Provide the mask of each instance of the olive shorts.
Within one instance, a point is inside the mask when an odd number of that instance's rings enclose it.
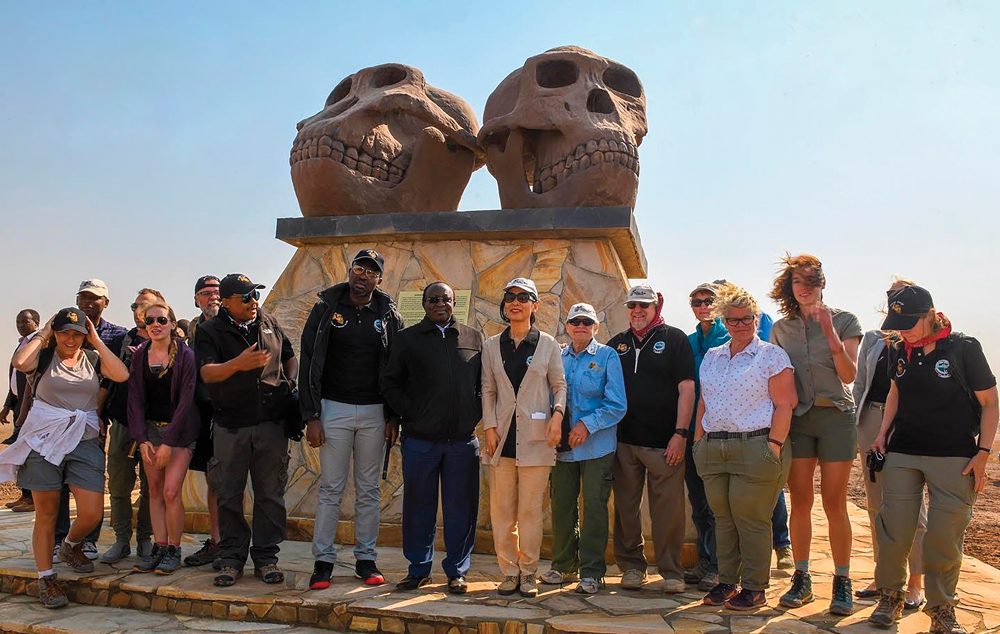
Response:
[[[789,434],[792,445],[792,459],[807,459],[818,458],[820,463],[833,462],[853,461],[857,451],[857,428],[853,410],[842,411],[835,407],[813,407],[801,416],[793,416]]]
[[[85,490],[103,493],[105,488],[105,455],[98,438],[82,440],[73,451],[66,455],[58,466],[49,462],[33,449],[18,472],[16,486],[33,491],[60,491],[65,483]]]

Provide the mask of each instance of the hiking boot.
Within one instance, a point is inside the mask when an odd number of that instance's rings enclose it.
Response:
[[[137,541],[137,549],[136,553],[138,557],[143,558],[148,557],[152,553],[153,547],[153,542],[149,539],[141,539]]]
[[[356,571],[355,576],[363,581],[365,585],[375,586],[376,585],[381,585],[386,583],[384,576],[378,569],[374,560],[358,560],[356,563]]]
[[[647,574],[645,570],[633,569],[629,569],[623,573],[620,584],[623,589],[639,589],[647,581]]]
[[[692,568],[684,571],[684,581],[688,583],[698,583],[709,573],[710,562],[708,558],[703,558]]]
[[[32,497],[25,497],[20,499],[15,503],[9,507],[11,511],[16,513],[27,512],[34,512],[35,508]]]
[[[741,611],[749,610],[766,605],[766,596],[764,591],[755,591],[743,588],[740,592],[730,599],[726,601],[724,605],[727,609]]]
[[[468,584],[466,578],[463,576],[456,576],[454,577],[450,577],[447,585],[449,594],[465,594],[468,590]],[[430,583],[430,578],[428,577],[426,582]]]
[[[566,573],[553,569],[550,569],[538,577],[542,584],[551,585],[559,585],[572,582],[578,579],[577,573],[570,572]]]
[[[71,546],[64,540],[58,550],[58,557],[60,561],[66,564],[78,572],[87,573],[94,571],[94,563],[83,553],[82,543]]]
[[[82,550],[85,556],[90,560],[96,560],[99,555],[96,543],[90,540],[85,540],[82,544]]]
[[[788,569],[792,569],[795,567],[791,546],[783,546],[775,549],[776,559],[776,566],[778,570]]]
[[[873,624],[885,628],[889,628],[902,617],[904,602],[904,595],[902,591],[897,591],[889,589],[879,589],[880,599],[875,611],[866,619]]]
[[[38,578],[39,598],[44,607],[52,609],[63,607],[68,604],[68,599],[62,584],[58,582],[57,574],[52,574]]]
[[[704,605],[717,606],[722,605],[737,595],[738,590],[736,584],[729,584],[719,583],[704,596],[702,601]]]
[[[238,579],[243,576],[243,571],[233,567],[223,566],[219,572],[215,577],[213,582],[215,586],[222,587],[229,587],[234,585]]]
[[[520,579],[519,592],[522,597],[531,598],[537,596],[538,591],[536,577],[534,574],[523,574]]]
[[[946,604],[927,608],[926,607],[925,611],[931,619],[930,634],[967,634],[966,629],[957,621],[954,607]]]
[[[277,564],[268,564],[259,568],[255,567],[254,572],[254,576],[260,579],[267,584],[275,584],[282,583],[285,578],[284,574]]]
[[[15,500],[5,504],[5,507],[12,510],[15,506],[19,506],[31,501],[32,501],[32,497],[27,495],[23,495]]]
[[[166,575],[171,574],[181,567],[181,550],[179,546],[169,545],[164,549],[164,554],[155,569],[155,574]]]
[[[310,589],[325,589],[330,587],[331,578],[334,565],[331,563],[323,561],[316,561],[314,564],[314,569],[310,579],[309,585]]]
[[[104,563],[111,564],[116,563],[131,555],[131,550],[130,543],[126,541],[117,541],[100,557],[100,561]]]
[[[800,570],[796,570],[792,578],[791,588],[779,599],[779,604],[784,607],[791,608],[797,608],[809,603],[814,600],[812,589],[811,577],[809,573]]]
[[[681,579],[674,579],[663,579],[661,589],[664,594],[675,594],[684,592],[686,588],[685,582]]]
[[[592,595],[597,593],[605,584],[603,579],[585,577],[581,579],[575,589],[575,592],[581,594],[588,594]]]
[[[213,562],[219,556],[220,546],[210,538],[204,541],[203,545],[199,550],[184,558],[184,566],[197,567]]]
[[[697,586],[698,590],[706,592],[710,590],[720,583],[719,573],[715,571],[713,572],[709,572],[699,581]]]
[[[849,577],[836,575],[833,580],[833,588],[829,611],[832,614],[846,616],[853,614],[853,602],[852,585]]]
[[[509,575],[504,577],[503,581],[498,586],[497,591],[500,596],[509,596],[514,594],[518,591],[520,578],[516,575]]]
[[[134,565],[133,570],[134,572],[145,573],[153,572],[159,565],[165,554],[166,549],[158,544],[154,544],[152,550],[148,556],[143,558],[140,563]]]

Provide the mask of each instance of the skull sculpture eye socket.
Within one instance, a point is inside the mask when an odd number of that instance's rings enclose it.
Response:
[[[637,77],[631,70],[624,68],[611,66],[605,71],[602,78],[605,85],[617,92],[622,93],[637,98],[642,97],[642,90],[641,85]]]
[[[540,87],[547,88],[560,88],[572,85],[579,79],[579,69],[577,65],[571,61],[567,60],[550,60],[541,62],[536,66],[535,77],[536,82]]]
[[[407,72],[401,68],[393,66],[389,66],[380,68],[373,73],[371,78],[370,85],[373,88],[381,88],[393,85],[403,81],[407,76]]]
[[[330,94],[326,102],[326,107],[333,105],[342,100],[349,94],[352,84],[352,76],[349,76],[341,81]]]

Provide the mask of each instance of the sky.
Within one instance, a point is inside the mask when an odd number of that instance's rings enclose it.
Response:
[[[582,46],[631,67],[645,84],[650,132],[639,149],[642,167],[635,213],[649,265],[649,281],[666,296],[666,321],[692,331],[688,292],[702,281],[724,277],[746,286],[773,315],[776,307],[765,296],[783,253],[815,253],[825,264],[827,304],[856,313],[865,328],[877,327],[885,288],[896,273],[927,287],[957,329],[980,338],[989,358],[1000,363],[1000,336],[988,316],[1000,313],[996,256],[1000,199],[1000,3],[955,0],[634,2],[375,3],[315,2],[0,2],[0,257],[7,274],[0,300],[0,356],[7,359],[16,342],[15,313],[30,305],[47,317],[72,302],[81,279],[102,277],[111,289],[110,321],[130,324],[128,306],[141,286],[160,288],[183,316],[194,316],[193,281],[204,273],[242,272],[271,286],[295,250],[274,238],[275,218],[300,215],[289,176],[288,156],[297,121],[316,113],[339,80],[364,67],[395,61],[422,69],[428,82],[465,98],[480,117],[487,97],[504,77],[534,55],[561,44]],[[474,173],[459,209],[498,209],[497,184],[485,168]]]

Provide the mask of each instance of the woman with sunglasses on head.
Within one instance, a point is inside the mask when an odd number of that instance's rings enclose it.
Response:
[[[500,310],[501,318],[511,325],[501,333],[489,338],[483,346],[482,393],[486,451],[482,459],[488,466],[491,521],[499,566],[505,578],[497,589],[500,595],[507,596],[518,592],[525,597],[537,596],[536,574],[542,539],[543,502],[550,471],[556,460],[556,446],[560,440],[567,391],[560,346],[551,335],[541,332],[533,325],[539,302],[536,287],[531,279],[517,278],[506,284]]]
[[[12,363],[16,369],[28,375],[33,399],[22,427],[17,440],[0,455],[0,481],[16,480],[18,486],[31,491],[35,507],[32,547],[39,578],[39,598],[46,608],[66,606],[67,597],[52,568],[52,551],[61,491],[67,484],[76,501],[77,516],[58,551],[58,559],[78,572],[89,573],[95,568],[83,551],[82,541],[102,518],[105,482],[105,456],[99,440],[101,426],[98,411],[101,377],[120,383],[128,378],[128,371],[114,353],[102,342],[89,318],[79,308],[64,308],[55,315],[33,339],[15,353]]]
[[[875,523],[879,554],[874,576],[881,600],[868,621],[888,629],[900,618],[904,605],[903,587],[906,580],[906,560],[911,552],[926,485],[929,501],[922,551],[927,600],[924,611],[931,619],[930,634],[965,634],[965,628],[956,621],[955,606],[960,602],[956,591],[961,567],[964,533],[971,519],[974,503],[986,484],[986,465],[993,448],[998,422],[998,399],[996,381],[977,339],[954,331],[948,318],[936,310],[929,291],[912,284],[889,293],[887,315],[881,329],[899,334],[891,343],[888,364],[892,379],[881,427],[871,447],[886,457],[880,476],[883,492],[882,504]]]
[[[858,450],[865,459],[863,466],[867,463],[867,455],[874,452],[871,447],[881,428],[885,406],[891,384],[888,360],[890,351],[886,341],[888,333],[881,330],[872,330],[865,333],[859,350],[857,376],[853,386],[853,396],[857,407]],[[924,603],[922,564],[922,542],[926,530],[927,508],[926,499],[921,505],[914,541],[908,559],[909,574],[904,605],[904,610],[915,610]],[[879,558],[879,548],[876,536],[876,518],[882,503],[882,472],[874,472],[874,480],[867,467],[864,471],[864,481],[875,563]],[[857,598],[871,598],[880,596],[874,579],[867,588],[854,592]],[[887,296],[905,286],[914,286],[914,281],[895,277],[888,291]]]
[[[150,497],[150,514],[155,541],[151,553],[134,566],[133,571],[169,574],[177,570],[181,563],[180,541],[183,533],[184,511],[181,489],[200,429],[200,420],[193,400],[197,372],[194,352],[176,335],[176,318],[172,308],[160,299],[140,306],[142,320],[148,339],[132,353],[128,385],[128,414],[129,430],[140,454],[146,474]]]
[[[756,300],[743,289],[727,282],[716,288],[713,314],[722,319],[729,337],[728,343],[709,349],[700,368],[701,395],[696,414],[695,444],[692,452],[714,516],[720,582],[702,599],[706,605],[723,605],[732,610],[749,610],[766,604],[765,591],[769,584],[772,511],[787,478],[791,464],[791,451],[785,444],[797,398],[791,362],[782,348],[760,340],[757,335],[760,313]]]
[[[826,306],[822,301],[826,280],[820,260],[813,255],[804,254],[796,256],[786,255],[769,296],[778,303],[782,317],[774,324],[770,341],[784,348],[792,363],[798,399],[789,434],[793,458],[788,483],[791,496],[790,530],[795,568],[790,589],[780,598],[783,607],[799,607],[814,600],[809,565],[812,534],[811,515],[814,498],[814,475],[819,463],[823,507],[829,523],[829,538],[835,570],[829,611],[833,614],[848,615],[853,612],[853,599],[849,574],[852,540],[852,530],[847,508],[847,490],[854,458],[857,452],[857,430],[854,417],[855,405],[849,386],[855,379],[857,352],[863,332],[857,318],[851,313]]]

